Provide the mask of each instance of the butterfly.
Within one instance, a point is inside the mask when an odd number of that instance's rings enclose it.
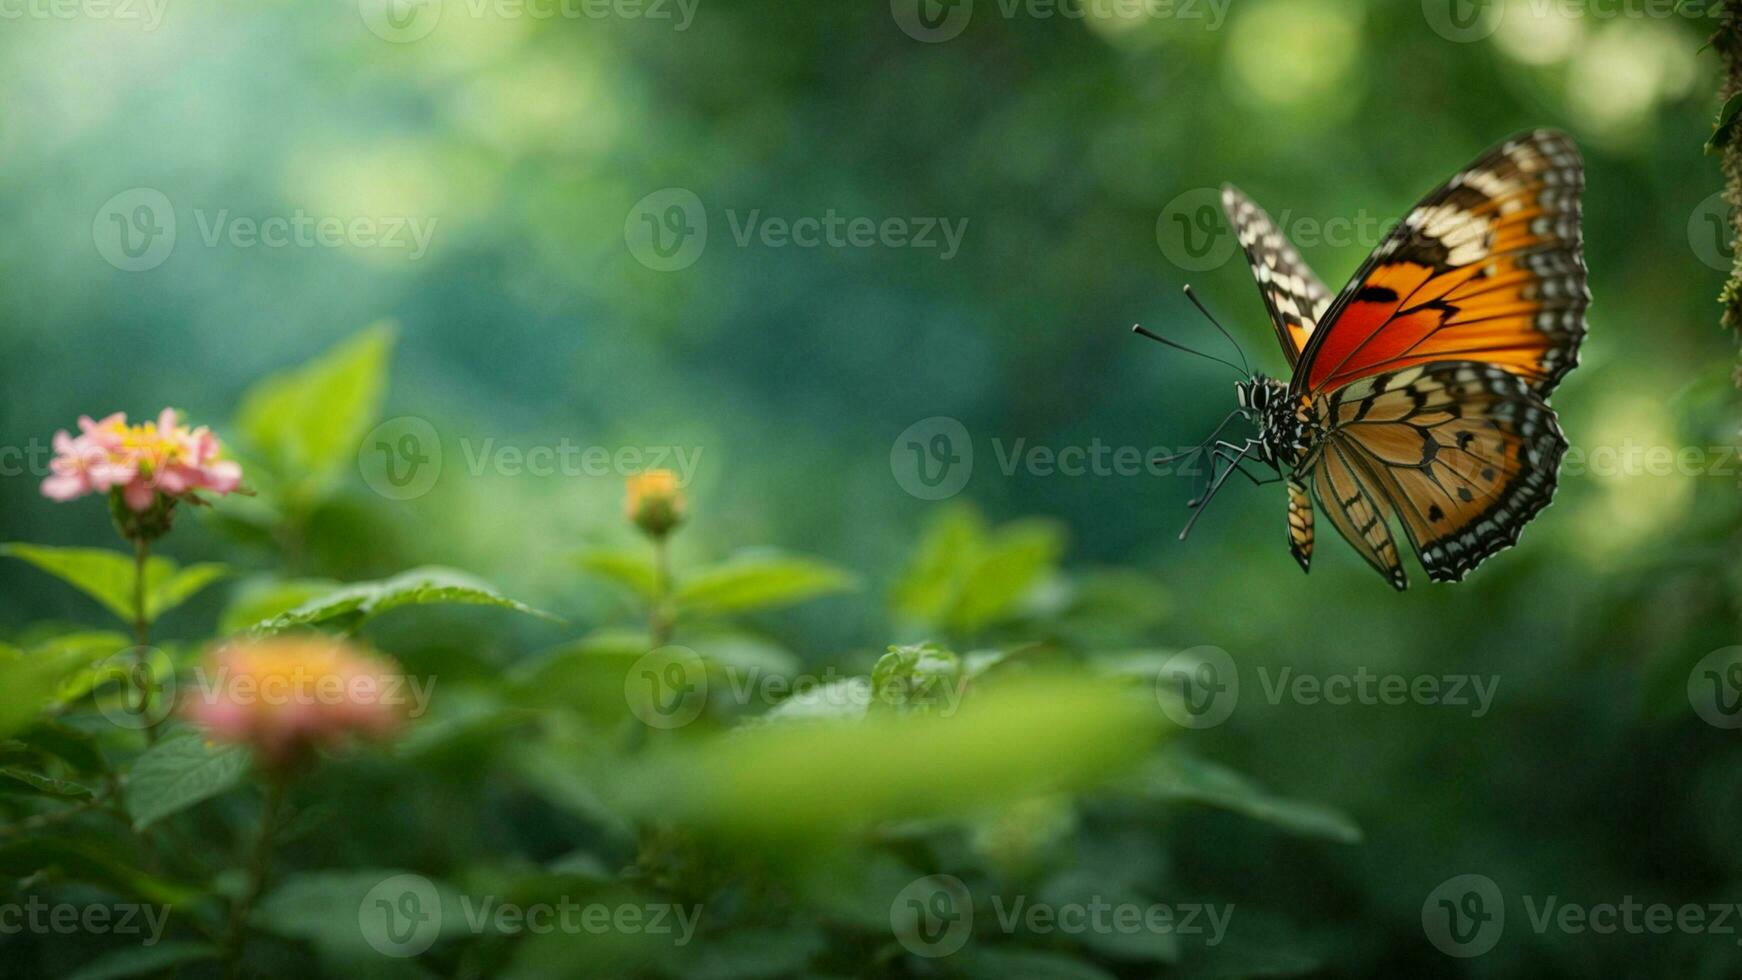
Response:
[[[1399,524],[1432,581],[1457,581],[1492,555],[1515,544],[1523,528],[1551,501],[1566,443],[1548,395],[1577,363],[1590,299],[1580,225],[1583,164],[1567,134],[1538,129],[1490,149],[1422,199],[1378,246],[1343,290],[1334,297],[1266,213],[1230,184],[1222,187],[1222,206],[1245,254],[1292,374],[1286,383],[1245,369],[1236,387],[1238,406],[1194,453],[1213,443],[1210,484],[1194,502],[1191,522],[1235,471],[1257,484],[1286,482],[1288,547],[1304,571],[1309,569],[1315,541],[1313,502],[1361,556],[1399,591],[1408,585],[1392,525]],[[1217,439],[1235,417],[1256,425],[1256,435],[1240,443]],[[1263,480],[1243,467],[1251,458],[1275,474]],[[1138,327],[1138,333],[1181,347]]]

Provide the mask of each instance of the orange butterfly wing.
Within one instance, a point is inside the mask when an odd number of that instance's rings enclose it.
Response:
[[[1567,446],[1553,412],[1521,377],[1491,365],[1451,361],[1415,366],[1357,381],[1325,397],[1316,406],[1326,431],[1319,457],[1308,467],[1321,506],[1367,560],[1401,590],[1406,583],[1388,527],[1393,511],[1433,581],[1457,581],[1489,556],[1516,543],[1525,525],[1552,500],[1557,468]]]
[[[1386,239],[1320,318],[1296,364],[1290,391],[1307,399],[1324,435],[1301,469],[1322,509],[1361,555],[1399,590],[1407,585],[1390,526],[1395,515],[1432,579],[1455,582],[1489,556],[1515,544],[1524,526],[1551,501],[1565,442],[1546,397],[1577,361],[1589,298],[1579,222],[1583,169],[1577,150],[1563,133],[1537,131],[1504,143],[1485,154],[1421,201]],[[1291,535],[1299,533],[1291,494]]]
[[[1589,299],[1579,223],[1584,170],[1577,150],[1565,134],[1541,129],[1490,150],[1421,201],[1375,251],[1326,312],[1302,354],[1290,387],[1297,394],[1325,392],[1379,372],[1438,361],[1457,360],[1491,364],[1523,378],[1544,397],[1576,363]]]

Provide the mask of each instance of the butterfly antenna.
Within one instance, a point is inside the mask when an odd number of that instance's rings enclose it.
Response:
[[[1243,370],[1248,375],[1252,374],[1242,347],[1227,329],[1223,327],[1200,300],[1191,286],[1187,283],[1184,287],[1185,295],[1212,324],[1229,342],[1240,358]]]
[[[1190,348],[1176,342],[1160,336],[1139,325],[1133,325],[1133,332],[1163,344],[1193,355],[1216,361],[1244,375],[1250,375],[1249,371],[1224,359]]]

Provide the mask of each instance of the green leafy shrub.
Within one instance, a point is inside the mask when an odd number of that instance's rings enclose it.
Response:
[[[44,624],[1,650],[0,857],[9,900],[36,894],[73,907],[141,907],[153,931],[85,945],[36,936],[13,946],[18,961],[86,976],[609,976],[734,977],[898,975],[1112,977],[1168,968],[1227,976],[1307,973],[1319,960],[1253,915],[1186,927],[1179,910],[1216,911],[1215,897],[1187,893],[1171,870],[1165,828],[1181,807],[1208,806],[1333,846],[1359,841],[1361,831],[1333,809],[1277,798],[1235,772],[1187,753],[1157,693],[1175,651],[1151,645],[1170,603],[1160,586],[1136,572],[1065,569],[1066,534],[1048,520],[992,525],[969,506],[940,509],[878,611],[893,642],[884,652],[791,650],[782,640],[781,615],[802,603],[877,604],[862,578],[821,558],[750,547],[716,562],[677,562],[671,542],[708,512],[668,482],[632,489],[629,513],[640,540],[570,549],[569,588],[595,597],[590,622],[570,623],[454,568],[418,567],[370,581],[342,582],[302,549],[311,523],[344,491],[346,465],[381,403],[391,334],[379,328],[248,393],[236,423],[255,496],[224,503],[208,520],[238,541],[234,558],[180,565],[163,555],[14,542],[1,550],[93,598],[93,625]],[[277,638],[372,644],[400,659],[410,688],[430,695],[390,742],[322,745],[288,763],[258,743],[192,724],[177,704],[214,694],[205,653]],[[539,652],[506,651],[492,667],[463,659],[455,670],[388,627],[445,608],[512,639],[516,618],[568,637]],[[1151,916],[1136,928],[1061,930],[1031,910],[1114,908]],[[166,615],[205,590],[230,589],[213,632],[161,630]],[[260,540],[277,542],[273,567],[254,559]],[[100,609],[138,632],[103,632]],[[973,941],[945,949],[964,928]]]

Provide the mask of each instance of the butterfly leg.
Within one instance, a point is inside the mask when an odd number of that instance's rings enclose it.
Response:
[[[1265,486],[1280,482],[1285,479],[1279,472],[1263,478],[1256,477],[1238,461],[1232,461],[1234,468],[1256,486]],[[1218,458],[1229,459],[1231,458],[1220,454]]]
[[[1228,414],[1212,431],[1205,439],[1197,445],[1184,451],[1161,455],[1153,458],[1152,462],[1156,464],[1167,464],[1196,454],[1202,451],[1218,438],[1229,423],[1242,414],[1242,409],[1235,409]]]
[[[1237,470],[1257,482],[1250,474],[1240,467],[1241,460],[1255,448],[1255,440],[1248,440],[1244,445],[1238,446],[1228,443],[1222,443],[1217,446],[1215,458],[1228,460],[1229,465],[1216,475],[1206,492],[1199,498],[1189,504],[1195,509],[1179,536],[1179,540],[1185,540],[1198,519],[1226,481]],[[1231,456],[1223,455],[1232,452]]]
[[[1225,441],[1218,443],[1212,454],[1212,486],[1221,482],[1217,477],[1216,462],[1227,462],[1230,470],[1237,470],[1252,483],[1256,486],[1263,486],[1278,482],[1283,479],[1280,472],[1270,477],[1262,479],[1255,476],[1241,465],[1246,453],[1250,451],[1251,442],[1244,446],[1240,446]],[[1213,490],[1206,492],[1205,496],[1188,502],[1188,506],[1194,507],[1200,505]],[[1225,470],[1222,475],[1228,475]]]

